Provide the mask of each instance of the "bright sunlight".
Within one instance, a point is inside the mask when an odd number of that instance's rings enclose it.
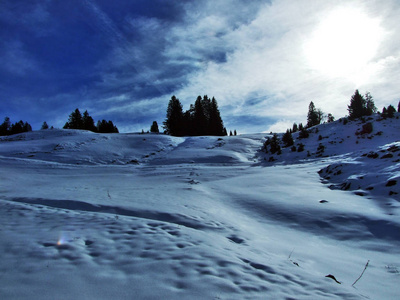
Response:
[[[371,18],[358,9],[350,8],[341,8],[332,12],[325,18],[311,35],[310,39],[304,45],[305,53],[310,67],[320,72],[324,75],[335,77],[342,77],[357,83],[362,83],[368,76],[369,71],[371,67],[369,63],[376,53],[382,39],[383,31],[379,24],[379,20]]]

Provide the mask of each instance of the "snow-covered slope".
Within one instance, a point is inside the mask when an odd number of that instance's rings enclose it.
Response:
[[[0,139],[0,251],[2,259],[0,266],[0,299],[332,299],[397,299],[400,295],[400,217],[397,179],[398,173],[399,119],[374,122],[373,138],[354,135],[355,131],[362,126],[356,122],[324,124],[307,139],[295,141],[305,144],[305,152],[286,150],[272,162],[268,162],[270,155],[259,152],[266,134],[245,135],[233,137],[175,137],[147,134],[96,134],[84,131],[62,130],[36,131]],[[320,142],[326,146],[323,153],[315,153]],[[369,262],[363,276],[352,286]],[[393,157],[381,158],[390,152]]]

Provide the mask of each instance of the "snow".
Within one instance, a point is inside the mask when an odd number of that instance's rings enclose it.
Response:
[[[344,124],[339,121],[314,127],[309,138],[300,140],[294,133],[295,143],[305,144],[305,152],[293,152],[287,147],[269,163],[270,154],[260,152],[266,134],[254,134],[226,137],[175,137],[153,134],[97,134],[85,131],[63,130],[44,130],[0,138],[0,251],[2,259],[0,266],[0,299],[322,299],[398,299],[400,295],[400,218],[399,119],[380,120],[378,115],[372,117],[374,129],[371,134],[355,135],[362,125],[358,120]],[[326,147],[323,153],[316,153],[320,142]],[[361,274],[369,260],[368,266],[358,282],[351,286]],[[327,275],[333,275],[341,284],[335,281]]]

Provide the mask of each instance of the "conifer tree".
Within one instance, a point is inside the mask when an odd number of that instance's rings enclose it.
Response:
[[[389,118],[393,118],[394,116],[395,111],[396,113],[396,109],[393,107],[395,106],[389,105],[387,109],[387,117]]]
[[[270,141],[270,150],[271,154],[277,153],[278,151],[278,155],[281,151],[281,148],[279,144],[279,140],[277,134],[275,133],[274,132],[273,136]]]
[[[179,100],[174,96],[172,96],[170,101],[169,102],[167,110],[167,115],[166,119],[163,124],[164,129],[166,133],[175,136],[182,136],[183,131],[182,127],[183,121],[183,115],[182,106]]]
[[[10,118],[9,117],[5,117],[4,121],[0,126],[0,136],[3,136],[8,135],[11,128]]]
[[[91,131],[96,132],[97,130],[96,126],[95,126],[93,118],[89,115],[88,111],[86,110],[83,115],[82,120],[82,129]]]
[[[335,120],[334,116],[330,113],[328,113],[327,118],[327,122],[330,123],[335,121]]]
[[[155,133],[159,133],[159,130],[158,125],[156,121],[153,121],[152,126],[151,124],[150,132]]]
[[[71,113],[69,117],[68,122],[64,125],[64,129],[82,129],[83,125],[82,118],[82,116],[78,108],[76,108],[76,110]]]
[[[354,119],[369,115],[376,112],[376,108],[372,97],[369,92],[365,94],[365,98],[360,94],[358,90],[356,90],[350,101],[350,105],[348,105],[349,118]]]
[[[377,109],[374,103],[372,95],[371,96],[370,92],[367,92],[365,95],[365,113],[363,114],[370,116],[368,115],[373,115],[371,114],[376,113]]]
[[[198,97],[195,102],[194,107],[193,130],[194,129],[193,135],[197,136],[201,136],[206,134],[207,132],[208,126],[204,108],[203,106],[203,102],[201,96],[198,96]]]
[[[223,136],[224,134],[224,128],[222,119],[220,115],[220,113],[216,99],[213,96],[209,109],[209,131],[207,134],[218,136]]]
[[[307,127],[311,127],[319,124],[322,117],[319,114],[319,113],[315,107],[314,103],[311,101],[309,105],[309,108],[307,118]]]
[[[41,127],[41,130],[45,130],[49,128],[49,127],[46,121],[44,121]]]
[[[293,145],[294,143],[293,138],[291,133],[288,128],[286,132],[282,137],[282,142],[284,143],[285,147],[288,147]]]

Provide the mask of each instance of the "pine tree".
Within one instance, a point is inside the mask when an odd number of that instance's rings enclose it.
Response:
[[[152,126],[151,124],[150,132],[155,133],[159,133],[159,130],[158,125],[156,121],[153,121]]]
[[[273,136],[270,141],[270,150],[271,154],[275,154],[276,153],[280,154],[281,150],[281,148],[279,144],[279,140],[277,134],[275,133],[274,132]]]
[[[41,130],[45,130],[49,128],[49,127],[46,121],[44,121],[41,127]]]
[[[206,134],[218,136],[223,136],[224,134],[224,127],[222,119],[220,115],[220,113],[216,99],[213,96],[209,109],[209,132]]]
[[[291,133],[288,128],[286,132],[282,137],[282,142],[283,142],[285,147],[288,147],[293,145],[294,143],[293,138]]]
[[[4,121],[0,126],[0,136],[3,136],[8,135],[11,128],[10,118],[9,117],[5,117]]]
[[[393,107],[395,106],[389,105],[387,109],[387,117],[389,118],[393,118],[394,116],[395,111],[396,113],[396,109]]]
[[[82,129],[83,127],[82,116],[78,108],[76,108],[76,110],[70,114],[68,122],[65,124],[64,129]]]
[[[183,131],[182,127],[183,121],[183,115],[182,106],[179,100],[174,96],[172,96],[170,101],[169,102],[167,110],[167,115],[166,119],[163,124],[164,129],[166,133],[175,136],[182,136]]]
[[[368,110],[367,106],[367,103],[363,96],[360,94],[358,90],[356,90],[350,101],[350,105],[348,105],[349,119],[354,119],[362,117],[369,114],[368,113],[372,110],[373,112],[373,107],[374,107],[373,103],[372,96],[368,95],[370,103],[368,104],[370,108]]]
[[[307,127],[312,127],[319,124],[319,118],[317,110],[315,107],[314,102],[311,101],[309,107],[308,105],[307,123]]]
[[[234,136],[237,136],[237,132],[235,128],[234,132]]]
[[[96,132],[97,130],[96,126],[95,126],[93,118],[89,115],[88,111],[86,110],[83,115],[82,120],[82,129],[91,131]]]
[[[335,120],[334,116],[330,113],[328,113],[327,118],[327,122],[330,123],[335,121]]]
[[[201,96],[198,96],[198,97],[195,102],[194,107],[193,130],[194,129],[193,135],[198,136],[206,135],[207,134],[208,124],[203,105],[203,102]]]
[[[295,123],[293,123],[292,132],[294,133],[298,131],[298,125]]]
[[[367,92],[365,95],[365,110],[364,114],[368,116],[374,114],[372,113],[376,113],[377,109],[374,103],[372,95],[371,96],[370,92]]]
[[[381,115],[383,118],[387,118],[388,115],[386,107],[383,107]]]
[[[400,100],[398,104],[398,108],[399,109],[396,111],[400,113]]]

